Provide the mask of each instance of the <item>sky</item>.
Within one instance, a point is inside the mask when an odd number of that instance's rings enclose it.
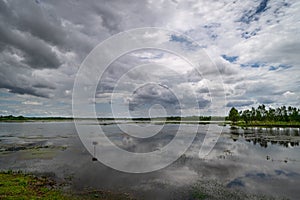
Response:
[[[157,49],[142,49],[130,52],[114,60],[103,74],[93,98],[88,99],[90,108],[95,108],[99,117],[112,116],[112,109],[117,117],[136,116],[193,115],[200,113],[200,115],[223,115],[233,106],[240,110],[264,104],[268,107],[275,107],[285,105],[300,107],[300,2],[296,0],[215,0],[211,1],[199,0],[146,0],[142,1],[114,0],[59,1],[35,0],[22,1],[14,0],[0,0],[0,115],[49,116],[72,116],[72,98],[74,81],[84,60],[97,45],[115,35],[133,29],[147,27],[158,27],[176,32],[179,34],[163,34],[156,37],[169,48],[180,49],[186,53],[195,54],[195,42],[207,55],[217,68],[217,72],[204,62],[201,62],[201,76],[181,57],[172,53]],[[224,97],[226,101],[212,101],[212,95]],[[83,116],[88,116],[87,107],[80,107]],[[219,74],[223,81],[213,79]],[[199,60],[205,59],[199,55]]]

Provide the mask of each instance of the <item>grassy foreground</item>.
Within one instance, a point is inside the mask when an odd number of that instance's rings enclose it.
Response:
[[[50,179],[46,177],[35,176],[30,174],[25,174],[18,172],[6,171],[8,172],[0,172],[0,199],[15,200],[34,200],[38,199],[59,200],[76,200],[83,199],[83,200],[98,199],[109,200],[134,199],[128,195],[130,194],[118,193],[113,193],[109,191],[86,191],[79,194],[70,193],[64,191],[58,187],[55,182]]]
[[[64,195],[58,190],[52,188],[54,183],[46,178],[36,177],[32,175],[28,175],[7,171],[9,172],[0,172],[0,199],[57,199],[70,199]]]

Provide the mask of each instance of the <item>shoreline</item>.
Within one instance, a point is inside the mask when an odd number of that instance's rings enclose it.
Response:
[[[272,128],[300,128],[300,122],[280,122],[282,121],[274,122],[268,122],[256,121],[254,122],[247,123],[243,122],[232,123],[229,125],[233,126],[244,127],[255,127]]]
[[[241,122],[233,123],[229,121],[219,121],[213,120],[209,121],[203,120],[195,121],[197,120],[165,120],[165,121],[153,119],[154,120],[144,120],[122,119],[107,119],[109,120],[98,119],[99,123],[93,125],[109,125],[121,123],[130,124],[142,124],[147,123],[156,125],[167,124],[197,124],[202,125],[213,124],[217,124],[220,126],[226,126],[227,124],[231,126],[231,127],[235,127],[247,128],[252,127],[273,128],[300,128],[300,122],[251,122],[247,124],[245,122]],[[76,119],[40,119],[36,118],[38,119],[18,120],[0,120],[0,124],[3,123],[30,123],[41,122],[45,123],[50,122],[72,122]],[[78,119],[84,121],[88,121],[92,119],[90,119]],[[107,122],[111,122],[112,123],[107,123]]]

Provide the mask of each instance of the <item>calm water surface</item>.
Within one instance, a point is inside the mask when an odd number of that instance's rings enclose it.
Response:
[[[299,128],[293,128],[252,128],[246,129],[225,127],[216,145],[210,154],[204,159],[199,159],[198,152],[209,125],[199,125],[198,134],[189,150],[170,166],[159,171],[143,174],[131,174],[120,172],[105,166],[99,162],[93,162],[92,157],[84,147],[79,139],[73,122],[31,122],[26,123],[0,123],[0,170],[10,169],[37,172],[53,173],[58,179],[70,181],[71,188],[78,190],[89,188],[106,189],[131,192],[139,198],[146,199],[176,199],[189,198],[185,191],[192,187],[200,181],[209,184],[211,180],[217,182],[229,190],[239,190],[247,193],[269,195],[279,198],[300,199],[299,187],[300,183],[300,167]],[[166,124],[160,132],[150,139],[135,139],[120,130],[117,125],[107,123],[108,125],[102,126],[110,140],[121,148],[134,152],[146,152],[153,151],[169,143],[175,135],[179,124]],[[81,125],[86,127],[87,131],[94,131],[94,125],[83,121]],[[187,133],[195,125],[184,125]],[[218,126],[216,123],[210,126]]]

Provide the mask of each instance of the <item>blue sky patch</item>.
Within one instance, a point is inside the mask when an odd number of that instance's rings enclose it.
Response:
[[[222,55],[221,55],[223,59],[224,59],[229,62],[232,63],[236,62],[239,57],[237,56],[228,56],[224,54]]]
[[[293,66],[281,64],[277,66],[271,66],[269,67],[269,71],[274,71],[280,69],[287,69],[292,67]]]
[[[299,174],[295,172],[286,172],[282,170],[275,170],[276,175],[279,175],[277,176],[282,175],[289,177],[292,177],[299,176]]]
[[[180,36],[172,34],[170,37],[171,37],[169,41],[173,42],[177,42],[183,44],[186,48],[187,46],[188,50],[194,50],[199,46],[195,44],[194,45],[193,41],[190,40],[183,36]]]
[[[259,15],[267,10],[267,5],[269,1],[270,0],[262,0],[255,10],[250,10],[245,12],[243,16],[241,17],[240,21],[247,24],[251,23],[253,21],[257,21],[259,19]]]
[[[6,104],[15,105],[20,104],[20,102],[15,100],[0,100],[0,104],[3,105],[1,104]]]
[[[240,66],[242,67],[246,67],[257,68],[265,66],[265,64],[263,63],[258,62],[254,62],[254,63],[241,64]]]
[[[254,63],[250,65],[252,68],[259,68],[261,65],[258,63]]]
[[[173,34],[172,36],[171,34],[171,38],[170,41],[176,42],[183,43],[187,45],[192,45],[193,43],[185,38],[186,37],[180,36],[178,36]]]
[[[256,28],[255,30],[250,32],[248,31],[243,32],[241,36],[243,36],[241,37],[247,39],[252,37],[256,35],[257,35],[257,33],[262,29],[260,28]]]
[[[262,0],[260,4],[257,8],[255,14],[259,14],[265,11],[267,7],[268,1],[270,0]]]

